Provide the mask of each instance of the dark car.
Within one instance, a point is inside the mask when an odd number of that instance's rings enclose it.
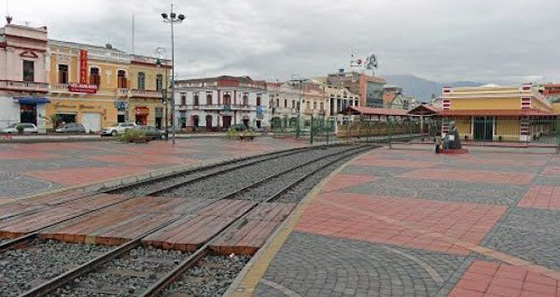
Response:
[[[162,139],[165,132],[153,126],[141,125],[143,126],[137,126],[130,129],[132,129],[142,131],[146,136],[147,137],[153,139]]]
[[[86,129],[85,128],[82,124],[70,123],[56,129],[56,133],[86,133]]]

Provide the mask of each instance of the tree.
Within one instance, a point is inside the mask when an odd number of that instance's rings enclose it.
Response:
[[[52,124],[53,129],[56,129],[60,120],[61,119],[59,115],[55,114],[53,114],[48,117],[42,117],[46,120],[51,124]]]

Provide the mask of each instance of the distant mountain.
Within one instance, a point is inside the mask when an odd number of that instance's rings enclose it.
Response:
[[[383,77],[387,80],[388,84],[396,85],[402,87],[405,94],[406,95],[412,96],[418,100],[424,102],[430,102],[433,94],[437,96],[441,95],[441,91],[444,86],[455,87],[469,87],[487,84],[483,82],[461,81],[445,83],[432,81],[412,75],[389,75]]]

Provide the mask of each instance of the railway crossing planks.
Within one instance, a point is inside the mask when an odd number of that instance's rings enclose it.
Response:
[[[206,207],[195,213],[192,217],[184,218],[157,232],[146,237],[143,242],[147,244],[166,249],[177,249],[183,251],[193,251],[204,244],[208,242],[210,238],[219,231],[226,227],[249,209],[254,203],[244,200],[220,200]]]
[[[235,254],[244,255],[252,255],[256,253],[259,248],[263,246],[269,236],[286,218],[291,212],[296,204],[280,203],[268,203],[260,205],[249,214],[245,219],[223,234],[210,244],[210,247],[215,253],[223,255]]]

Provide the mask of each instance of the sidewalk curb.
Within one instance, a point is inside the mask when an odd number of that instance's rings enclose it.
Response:
[[[329,182],[338,174],[352,162],[364,154],[359,154],[348,161],[333,171],[313,188],[296,207],[288,217],[274,232],[268,239],[262,248],[256,253],[239,274],[222,297],[248,297],[253,294],[259,282],[263,277],[270,264],[285,242],[290,234],[294,231],[296,226],[304,212],[311,203],[322,191],[325,186]]]

